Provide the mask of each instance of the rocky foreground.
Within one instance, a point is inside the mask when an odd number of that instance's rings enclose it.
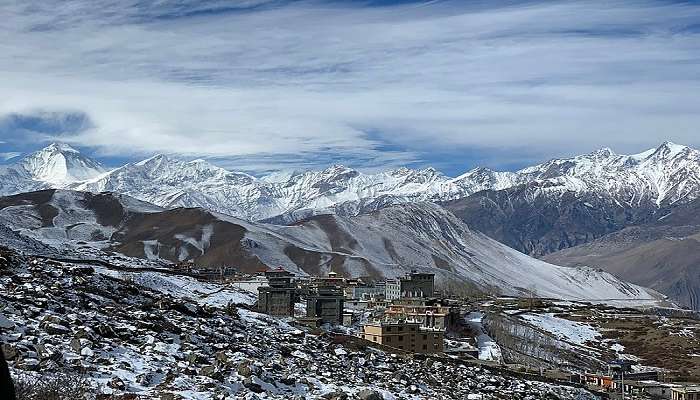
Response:
[[[581,389],[519,379],[474,366],[463,365],[438,358],[421,359],[394,355],[371,349],[353,350],[334,343],[326,337],[313,335],[293,327],[283,321],[250,311],[245,304],[253,300],[249,295],[214,285],[200,283],[192,279],[150,272],[127,272],[22,256],[7,249],[0,252],[0,340],[15,377],[41,376],[44,380],[56,373],[82,375],[88,383],[91,397],[120,398],[199,399],[290,399],[501,399],[586,399],[595,397]]]

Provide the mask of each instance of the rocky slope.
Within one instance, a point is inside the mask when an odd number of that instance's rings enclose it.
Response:
[[[66,248],[90,247],[107,249],[131,256],[155,260],[190,261],[209,267],[228,265],[246,271],[254,271],[266,266],[282,267],[299,274],[324,274],[332,270],[347,276],[398,277],[415,268],[435,273],[439,288],[462,292],[475,290],[515,295],[536,291],[540,296],[637,304],[654,303],[658,295],[638,286],[626,284],[606,273],[586,268],[576,269],[560,267],[531,258],[469,228],[452,214],[431,203],[407,203],[384,208],[375,212],[354,217],[332,215],[316,216],[289,226],[254,223],[201,209],[184,209],[161,210],[121,195],[52,190],[0,198],[0,218],[12,228],[41,241]]]
[[[286,322],[246,310],[246,295],[219,296],[222,286],[200,283],[189,278],[70,263],[23,256],[3,248],[0,252],[0,298],[4,307],[0,311],[0,340],[14,376],[19,381],[32,377],[65,386],[66,393],[75,392],[77,387],[89,393],[128,398],[161,399],[267,398],[272,399],[423,399],[509,398],[516,399],[550,398],[565,399],[594,399],[590,393],[573,387],[527,380],[495,369],[469,365],[446,357],[421,358],[391,354],[365,347],[345,347],[324,336],[316,336],[291,327]],[[90,394],[77,392],[81,398],[91,398]]]
[[[603,236],[591,242],[549,254],[543,258],[547,261],[562,265],[577,266],[585,265],[604,269],[626,280],[655,289],[665,294],[682,305],[700,311],[700,232],[700,199],[689,203],[673,207],[663,208],[656,213],[653,220],[641,225],[629,227]]]

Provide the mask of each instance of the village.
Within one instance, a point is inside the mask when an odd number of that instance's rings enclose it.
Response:
[[[220,396],[247,394],[245,398],[264,398],[373,399],[389,398],[486,399],[588,398],[697,400],[700,389],[698,361],[700,322],[696,315],[679,310],[647,310],[532,297],[524,298],[487,295],[471,298],[440,292],[434,274],[416,271],[391,279],[347,278],[333,272],[320,276],[296,276],[282,268],[246,273],[233,269],[204,270],[192,265],[165,265],[113,255],[102,261],[21,256],[8,250],[4,257],[12,261],[0,266],[0,284],[4,289],[3,351],[21,380],[42,370],[87,371],[94,388],[105,395],[136,393],[152,398],[193,388],[204,397],[215,391]],[[50,303],[48,315],[39,311]]]
[[[602,362],[594,357],[595,363],[565,345],[552,347],[551,363],[516,356],[517,362],[505,362],[501,353],[514,351],[500,346],[488,336],[497,334],[495,324],[482,324],[483,313],[475,310],[494,309],[494,300],[477,301],[446,295],[435,290],[435,274],[414,271],[398,278],[377,280],[344,278],[333,272],[321,277],[298,276],[279,268],[247,276],[237,276],[227,281],[239,289],[258,293],[257,311],[274,317],[290,319],[298,326],[321,332],[332,332],[339,342],[353,342],[357,345],[376,348],[391,352],[419,356],[440,356],[484,366],[500,368],[529,376],[538,375],[542,379],[576,384],[604,397],[615,399],[649,399],[700,400],[700,384],[683,380],[663,368],[640,365],[636,356],[617,354]],[[505,308],[503,315],[511,316],[545,306],[546,299],[499,299],[497,308]]]

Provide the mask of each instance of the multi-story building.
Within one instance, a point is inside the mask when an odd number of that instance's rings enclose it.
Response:
[[[248,291],[253,293],[258,292],[259,288],[265,286],[269,286],[269,281],[265,276],[261,275],[255,275],[253,276],[237,279],[230,281],[231,285],[242,290]]]
[[[385,292],[385,299],[389,301],[400,298],[401,296],[401,285],[399,279],[389,279],[384,282]]]
[[[399,304],[388,304],[385,312],[385,316],[390,319],[402,319],[415,321],[425,328],[433,328],[443,330],[448,330],[455,326],[459,317],[459,312],[458,308],[434,304],[430,305],[423,301],[417,302],[405,302],[399,301]]]
[[[440,353],[444,351],[444,331],[437,329],[424,328],[417,322],[401,320],[390,321],[385,320],[367,323],[363,326],[362,337],[366,340],[380,344],[409,352],[420,353]]]
[[[425,298],[434,296],[434,279],[435,275],[431,273],[420,273],[413,270],[411,273],[400,279],[400,297],[418,298],[421,297]]]
[[[700,400],[700,385],[686,385],[688,386],[675,387],[671,389],[671,400]]]
[[[378,283],[373,285],[368,285],[356,286],[352,287],[351,298],[356,299],[372,299],[378,297],[385,297],[385,283]]]
[[[268,282],[268,286],[262,286],[258,287],[258,309],[260,312],[275,316],[294,316],[294,305],[296,298],[296,288],[293,282],[293,274],[290,273],[280,268],[266,272],[265,276]]]
[[[344,308],[344,298],[342,290],[330,287],[319,287],[316,291],[312,292],[307,296],[306,303],[306,311],[307,317],[313,317],[320,318],[322,323],[337,324],[342,324]]]

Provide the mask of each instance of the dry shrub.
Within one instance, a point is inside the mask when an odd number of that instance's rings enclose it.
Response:
[[[91,400],[95,398],[89,381],[84,375],[71,372],[57,372],[55,373],[35,375],[26,373],[16,376],[14,380],[17,400]]]

